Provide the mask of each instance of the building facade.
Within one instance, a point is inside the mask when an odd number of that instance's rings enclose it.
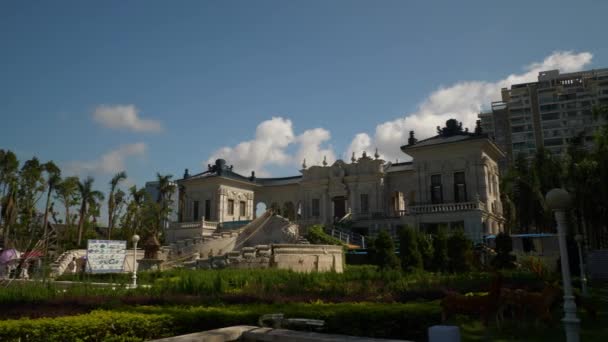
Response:
[[[555,154],[565,153],[569,139],[580,136],[587,146],[591,146],[594,132],[602,123],[593,117],[592,110],[594,105],[608,104],[608,69],[594,70],[562,74],[557,69],[539,73],[537,82],[511,85],[510,89],[503,88],[501,92],[502,101],[492,103],[491,111],[479,114],[482,127],[507,154],[507,165],[519,154],[531,156],[541,147]]]
[[[479,242],[484,235],[501,232],[504,221],[500,202],[498,161],[505,155],[496,144],[479,130],[471,134],[453,119],[434,137],[417,142],[412,131],[408,144],[401,147],[402,152],[412,157],[414,161],[394,164],[381,159],[377,152],[371,157],[364,152],[360,157],[352,156],[350,162],[338,160],[329,166],[324,160],[322,165],[308,167],[304,162],[299,176],[280,178],[257,178],[253,171],[250,176],[239,175],[220,158],[204,172],[194,175],[185,174],[184,178],[177,181],[180,188],[179,216],[184,223],[203,220],[217,222],[245,221],[254,219],[260,207],[270,208],[302,226],[349,221],[353,230],[372,236],[382,228],[394,233],[400,226],[409,225],[424,231],[433,232],[442,227],[449,229],[461,228],[471,238]]]

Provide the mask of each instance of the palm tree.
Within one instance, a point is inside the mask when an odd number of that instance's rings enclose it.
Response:
[[[123,196],[116,196],[116,190],[119,183],[127,178],[127,175],[125,171],[120,172],[115,174],[112,178],[110,182],[111,187],[108,199],[108,239],[110,239],[112,230],[115,224],[118,204],[121,203],[116,200]]]
[[[51,160],[42,166],[48,175],[47,182],[47,196],[45,206],[44,216],[43,223],[43,237],[46,242],[47,236],[47,230],[49,210],[50,201],[52,192],[55,190],[56,186],[60,183],[61,179],[60,175],[61,171]]]
[[[122,225],[123,229],[129,229],[127,236],[132,235],[139,231],[142,223],[142,215],[143,207],[145,203],[147,193],[144,188],[139,189],[135,186],[133,186],[129,189],[130,199],[126,209],[126,212],[122,219]]]
[[[81,246],[82,238],[85,232],[85,222],[89,214],[87,209],[91,202],[97,200],[101,201],[104,197],[100,191],[93,190],[92,185],[93,187],[94,178],[88,176],[84,181],[78,183],[78,189],[80,196],[81,204],[79,213],[78,234],[78,238],[77,242],[78,246]]]
[[[72,176],[64,179],[55,186],[55,195],[58,200],[64,205],[65,211],[65,223],[69,229],[72,223],[71,219],[70,208],[78,203],[78,183],[79,181],[77,177]]]
[[[156,231],[154,235],[157,235],[161,228],[164,227],[165,223],[168,219],[171,210],[170,205],[172,202],[172,195],[175,191],[176,185],[171,181],[172,175],[162,175],[159,173],[157,173],[158,190],[158,194],[156,202],[159,204],[158,219],[158,226]]]

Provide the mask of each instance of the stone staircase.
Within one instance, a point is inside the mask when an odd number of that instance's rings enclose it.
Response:
[[[54,278],[58,277],[64,273],[68,265],[72,260],[74,258],[78,259],[85,256],[87,252],[86,249],[81,249],[77,250],[70,250],[63,253],[51,264],[51,273],[49,277]]]

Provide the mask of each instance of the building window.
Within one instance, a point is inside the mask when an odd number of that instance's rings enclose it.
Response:
[[[368,194],[361,194],[360,197],[360,205],[361,213],[366,214],[369,212],[369,205],[368,198]]]
[[[454,174],[454,196],[455,202],[467,202],[467,197],[465,177],[465,173],[463,172],[457,172],[455,173]]]
[[[246,202],[244,201],[240,201],[240,205],[239,208],[240,212],[240,216],[246,216]]]
[[[230,199],[228,199],[228,215],[234,215],[234,200]]]
[[[312,199],[312,216],[315,217],[319,217],[320,215],[320,200],[318,199]]]
[[[193,204],[193,221],[198,221],[200,217],[199,216],[199,201],[194,201]]]
[[[211,218],[211,200],[205,200],[205,218],[206,220],[210,220]]]
[[[443,202],[443,195],[442,190],[441,175],[432,175],[431,178],[431,200],[432,204],[444,203]]]

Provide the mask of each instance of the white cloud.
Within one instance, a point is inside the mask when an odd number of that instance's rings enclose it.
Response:
[[[158,132],[162,131],[161,121],[149,119],[143,119],[139,117],[139,110],[133,105],[100,105],[94,110],[93,115],[94,120],[106,127],[116,129],[126,129],[138,132]]]
[[[112,175],[118,172],[125,170],[125,161],[131,157],[141,157],[146,153],[147,147],[145,143],[139,142],[140,143],[129,144],[120,146],[116,149],[106,152],[97,159],[89,161],[74,161],[67,163],[65,170],[68,175],[96,174],[101,175]]]
[[[334,152],[331,146],[325,148],[321,145],[331,139],[331,135],[329,131],[323,128],[314,128],[316,129],[307,130],[297,137],[296,141],[299,145],[299,149],[293,162],[296,163],[300,163],[305,159],[308,166],[316,165],[320,165],[325,157],[326,161],[330,164],[333,163],[336,159]]]
[[[331,138],[330,132],[322,128],[317,128],[305,131],[299,136],[295,135],[291,120],[280,117],[273,117],[272,119],[264,121],[257,126],[254,140],[242,141],[233,147],[223,147],[214,152],[205,164],[213,164],[216,159],[221,158],[226,159],[228,163],[234,165],[235,171],[246,175],[255,170],[257,176],[268,176],[268,171],[264,168],[269,165],[299,167],[303,158],[307,158],[307,164],[311,165],[321,162],[326,155],[328,163],[335,161],[335,154],[331,147],[322,147],[323,143]],[[291,144],[297,146],[297,152],[295,157],[290,156],[286,150]]]
[[[437,125],[442,125],[451,117],[463,122],[464,127],[473,128],[478,114],[483,108],[487,108],[492,101],[501,100],[500,90],[513,84],[536,81],[539,71],[558,69],[562,72],[572,72],[581,70],[591,62],[593,56],[590,52],[575,53],[571,51],[555,52],[542,61],[529,64],[523,73],[510,75],[503,79],[495,82],[479,81],[462,81],[447,87],[441,87],[432,93],[424,100],[420,104],[417,111],[407,114],[403,117],[377,125],[373,138],[366,133],[358,133],[352,141],[345,157],[349,157],[353,151],[359,154],[364,150],[370,151],[377,147],[384,158],[388,160],[403,159],[404,155],[399,150],[399,146],[406,143],[410,130],[414,130],[418,139],[426,138],[435,134]]]

